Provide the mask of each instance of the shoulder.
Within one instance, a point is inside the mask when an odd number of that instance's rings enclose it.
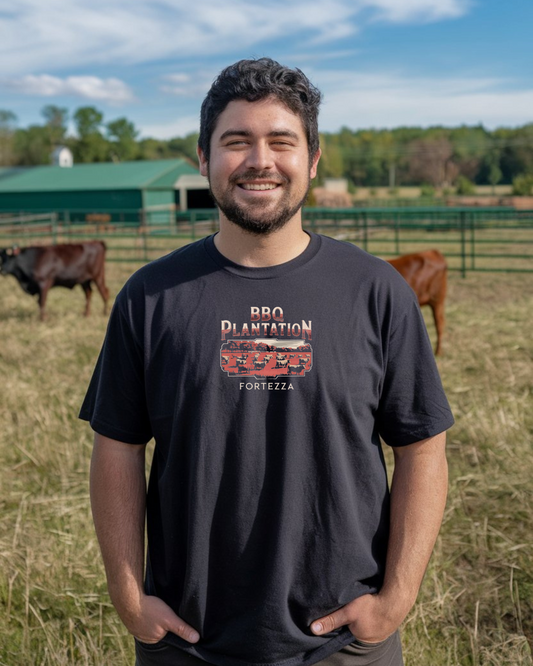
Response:
[[[204,275],[212,269],[210,257],[205,249],[205,239],[201,239],[177,249],[162,257],[146,264],[134,272],[125,283],[120,293],[122,298],[133,298],[138,295],[146,296],[164,292],[171,287],[175,287],[189,282]]]
[[[321,236],[321,242],[324,260],[328,262],[340,280],[365,286],[372,291],[379,291],[410,295],[412,291],[404,279],[392,265],[385,260],[370,254],[351,242],[341,241],[325,236]]]

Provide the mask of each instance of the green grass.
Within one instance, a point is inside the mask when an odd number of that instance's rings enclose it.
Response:
[[[406,666],[530,665],[533,630],[533,414],[531,397],[533,376],[533,290],[529,276],[472,274],[465,279],[451,274],[447,311],[448,327],[439,367],[458,422],[449,433],[450,493],[443,527],[417,604],[405,624],[403,632]],[[87,425],[76,418],[107,325],[97,292],[93,298],[93,313],[89,321],[81,317],[84,299],[81,291],[51,290],[46,323],[39,323],[36,302],[22,292],[11,277],[0,281],[0,419],[0,609],[0,665],[63,666],[76,664],[124,666],[133,663],[132,643],[109,602],[89,509],[88,474],[92,437]],[[132,270],[127,264],[110,264],[107,281],[114,295]]]

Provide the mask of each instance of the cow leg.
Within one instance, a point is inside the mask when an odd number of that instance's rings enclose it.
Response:
[[[442,347],[442,340],[444,332],[445,321],[444,314],[444,300],[439,302],[431,302],[430,304],[432,311],[437,335],[437,339],[435,351],[435,355],[440,355]]]
[[[40,312],[40,321],[45,321],[46,317],[45,308],[48,291],[51,285],[48,283],[38,285],[39,292],[38,290],[38,301]]]
[[[106,316],[108,307],[109,291],[105,283],[104,272],[103,268],[101,273],[95,280],[96,285],[104,303],[104,307],[103,312]]]
[[[435,355],[440,355],[442,348],[442,340],[444,335],[445,321],[445,316],[444,312],[445,308],[445,300],[447,289],[447,268],[445,267],[441,276],[441,280],[436,292],[435,291],[436,296],[430,304],[432,308],[435,325],[437,332],[437,339]]]
[[[89,280],[81,284],[83,290],[85,294],[86,300],[86,304],[84,314],[85,317],[88,317],[90,313],[90,305],[91,301],[92,293],[91,281]]]

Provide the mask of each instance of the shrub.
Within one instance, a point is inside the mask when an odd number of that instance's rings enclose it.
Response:
[[[461,195],[468,195],[475,194],[475,186],[473,182],[463,175],[459,175],[456,182],[456,194]]]
[[[425,183],[421,185],[420,192],[420,197],[423,198],[434,198],[436,193],[435,189],[432,185]]]
[[[512,184],[513,185],[512,194],[519,196],[529,196],[533,195],[533,174],[522,174],[515,177]]]

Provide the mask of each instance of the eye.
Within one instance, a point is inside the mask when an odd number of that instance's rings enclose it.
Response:
[[[249,143],[248,139],[231,139],[231,141],[227,141],[225,145],[228,146],[245,146]]]
[[[271,145],[277,148],[287,149],[292,148],[295,146],[294,142],[289,139],[284,139],[280,138],[275,140],[271,142]]]

